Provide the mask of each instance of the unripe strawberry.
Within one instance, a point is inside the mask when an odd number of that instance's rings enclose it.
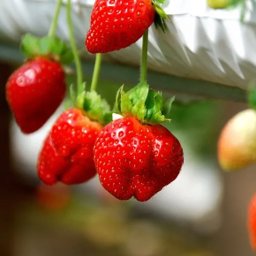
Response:
[[[218,143],[218,159],[221,167],[225,170],[233,170],[242,168],[256,162],[256,112],[251,109],[247,109],[237,114],[232,118],[228,122],[223,129],[220,135]]]

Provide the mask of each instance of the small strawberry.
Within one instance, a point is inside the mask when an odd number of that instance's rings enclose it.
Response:
[[[66,91],[65,76],[62,66],[56,61],[43,57],[36,57],[36,58],[28,61],[14,72],[7,81],[6,90],[6,96],[11,109],[18,124],[24,133],[30,133],[35,131],[43,125],[58,107],[63,99]]]
[[[154,0],[154,5],[151,0],[96,0],[92,11],[90,27],[86,39],[85,43],[88,51],[92,53],[105,53],[127,47],[137,41],[144,33],[156,18],[160,26],[164,26],[161,18],[157,19],[160,16],[156,13],[159,11],[164,18],[166,18],[165,14],[159,5]]]
[[[24,54],[27,58],[27,61],[12,74],[8,80],[6,86],[6,97],[11,109],[18,124],[24,133],[31,133],[39,129],[44,124],[57,108],[63,100],[66,91],[65,74],[62,65],[72,62],[73,58],[72,52],[70,50],[63,41],[56,37],[50,37],[48,36],[40,38],[27,34],[22,38],[21,47]]]
[[[97,136],[102,127],[98,122],[91,121],[85,114],[83,110],[72,108],[62,113],[52,128],[46,140],[39,156],[38,165],[38,173],[41,180],[50,186],[58,181],[60,181],[66,184],[75,184],[83,182],[93,177],[96,173],[93,158],[93,147]]]
[[[228,171],[240,169],[249,165],[256,162],[256,111],[251,109],[247,109],[242,111],[237,114],[227,122],[220,135],[218,143],[218,158],[220,165],[223,169]]]
[[[123,200],[131,198],[133,195],[138,201],[143,201],[147,200],[176,178],[180,170],[183,163],[183,152],[179,141],[167,129],[160,125],[149,125],[140,123],[136,118],[130,117],[126,117],[114,121],[103,128],[98,137],[95,144],[95,162],[99,177],[103,187],[116,197]]]
[[[248,216],[247,223],[249,234],[251,247],[255,250],[256,250],[256,193],[252,198],[249,204],[248,209]]]

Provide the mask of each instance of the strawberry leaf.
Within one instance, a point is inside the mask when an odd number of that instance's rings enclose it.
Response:
[[[172,105],[175,100],[175,96],[174,96],[169,99],[165,101],[164,100],[163,113],[166,117],[169,117],[171,111]]]
[[[64,64],[68,64],[72,62],[73,60],[73,56],[72,52],[69,48],[60,38],[56,37],[48,37],[48,36],[40,38],[29,34],[26,34],[23,38],[21,44],[21,48],[24,54],[27,58],[34,58],[38,56],[45,56],[57,60],[55,61],[59,61]]]
[[[146,113],[146,109],[145,104],[148,94],[149,88],[148,84],[144,83],[140,84],[139,84],[131,89],[127,92],[125,93],[122,89],[121,94],[121,112],[127,114],[125,115],[130,115],[135,116],[140,120],[144,120],[145,115]]]
[[[164,0],[153,0],[153,4],[156,12],[154,23],[156,27],[156,28],[160,28],[163,32],[165,32],[167,28],[166,21],[168,20],[168,16],[161,6],[160,5],[166,1]]]
[[[164,115],[162,114],[163,104],[163,98],[161,93],[151,90],[149,90],[148,96],[146,101],[145,104],[147,110],[144,118],[152,123],[158,123],[162,122],[166,120]]]
[[[161,123],[170,120],[165,117],[165,114],[169,114],[170,108],[174,98],[171,98],[169,101],[165,102],[161,93],[150,89],[147,83],[140,83],[125,93],[123,86],[122,86],[117,93],[115,106],[114,108],[114,112],[119,113],[124,116],[131,116],[135,117],[139,120],[144,123],[149,123],[153,124],[157,123]]]
[[[101,96],[94,91],[90,91],[92,92],[84,92],[83,95],[83,108],[86,112],[88,116],[90,119],[98,121],[103,124],[106,124],[112,121],[112,113],[108,104]]]

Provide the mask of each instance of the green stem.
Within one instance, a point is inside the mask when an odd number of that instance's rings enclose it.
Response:
[[[98,83],[100,70],[101,66],[102,56],[100,53],[97,53],[96,56],[94,67],[93,75],[91,85],[90,91],[91,89],[91,91],[95,91]]]
[[[76,68],[77,84],[76,96],[80,95],[83,91],[84,89],[83,84],[83,80],[81,63],[77,48],[75,39],[74,34],[74,30],[72,18],[72,11],[71,0],[68,0],[67,3],[66,11],[68,28],[69,34],[69,38],[70,44],[74,58],[75,66]]]
[[[60,13],[62,2],[62,0],[57,0],[57,4],[56,5],[54,14],[53,18],[48,34],[49,37],[55,37],[57,29],[58,24],[58,20]]]
[[[148,46],[148,30],[146,30],[143,36],[142,51],[140,67],[140,83],[147,83],[147,62]]]

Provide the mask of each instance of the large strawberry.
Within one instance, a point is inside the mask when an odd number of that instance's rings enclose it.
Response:
[[[248,218],[247,222],[249,234],[251,246],[255,251],[256,249],[256,193],[252,198],[249,204],[248,209]]]
[[[93,177],[96,173],[93,160],[93,148],[95,140],[102,127],[98,122],[91,121],[86,115],[84,111],[74,108],[72,108],[62,113],[52,128],[46,140],[39,156],[38,165],[38,173],[41,180],[50,186],[58,181],[60,181],[66,184],[75,184],[83,182]]]
[[[38,57],[27,62],[15,71],[10,77],[7,82],[6,89],[6,94],[8,102],[18,124],[24,133],[30,133],[35,131],[41,127],[57,108],[63,99],[66,91],[65,76],[62,66],[56,61],[42,57]]]
[[[103,53],[121,49],[126,47],[132,44],[138,40],[155,20],[158,21],[158,24],[163,25],[162,19],[160,18],[159,12],[165,18],[165,14],[161,8],[157,3],[157,1],[145,0],[96,0],[92,11],[91,18],[90,29],[89,29],[85,43],[88,51],[92,53]]]
[[[65,75],[62,65],[63,64],[71,62],[73,58],[69,49],[59,38],[53,37],[48,37],[38,38],[31,35],[25,35],[22,41],[21,47],[28,60],[11,75],[6,84],[6,97],[11,109],[18,124],[24,133],[30,133],[39,129],[49,118],[61,103],[65,95],[66,90]]]
[[[136,118],[130,117],[126,117],[114,121],[106,126],[100,133],[95,144],[95,162],[100,180],[104,188],[116,197],[123,200],[131,198],[133,195],[138,201],[143,201],[147,200],[176,178],[180,171],[183,161],[183,152],[179,141],[167,129],[160,125],[145,125],[139,122]]]

